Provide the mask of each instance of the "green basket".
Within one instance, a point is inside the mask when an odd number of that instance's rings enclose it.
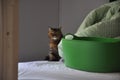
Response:
[[[65,65],[68,67],[75,69],[93,72],[119,72],[120,70],[120,39],[106,38],[87,37],[82,37],[78,39],[69,40],[62,38],[63,54],[65,62]]]

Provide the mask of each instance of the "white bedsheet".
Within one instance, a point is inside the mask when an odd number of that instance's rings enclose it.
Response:
[[[40,61],[33,61],[31,62],[26,62],[18,63],[18,80],[120,80],[120,73],[98,73],[88,72],[77,70],[72,69],[65,67],[65,65],[61,62],[56,62]]]

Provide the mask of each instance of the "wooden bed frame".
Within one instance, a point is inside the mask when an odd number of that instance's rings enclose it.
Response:
[[[18,74],[18,70],[17,72],[18,68],[18,0],[0,0],[0,80],[17,80],[18,76],[17,76]]]

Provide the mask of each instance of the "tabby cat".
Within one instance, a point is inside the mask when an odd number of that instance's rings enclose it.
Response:
[[[52,28],[50,26],[48,30],[49,44],[49,52],[48,56],[46,56],[45,60],[52,61],[59,61],[60,59],[60,57],[58,53],[58,44],[63,36],[62,32],[61,31],[61,27],[56,28]]]

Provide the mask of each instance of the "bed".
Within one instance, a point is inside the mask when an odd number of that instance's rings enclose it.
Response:
[[[18,63],[18,80],[120,80],[120,73],[99,73],[89,72],[77,70],[66,67],[63,62],[59,61],[58,62],[50,61],[33,61],[29,62],[22,62]]]

